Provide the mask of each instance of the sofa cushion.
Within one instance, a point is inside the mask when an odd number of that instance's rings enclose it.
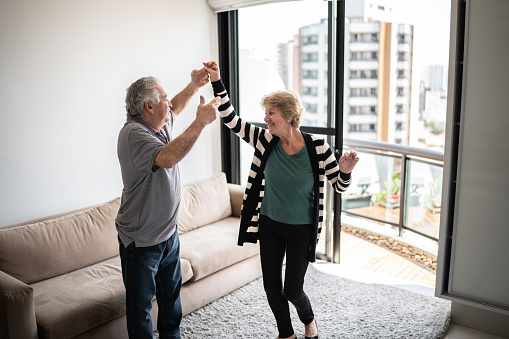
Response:
[[[32,284],[39,336],[43,338],[70,338],[125,314],[125,291],[122,279],[120,256],[113,258],[79,270]]]
[[[181,192],[181,201],[178,219],[178,226],[179,234],[183,234],[192,230],[230,216],[232,215],[232,211],[226,177],[224,173],[220,173],[210,179],[206,179],[183,185]]]
[[[259,248],[258,244],[245,243],[243,246],[238,246],[237,241],[239,226],[239,218],[235,217],[229,217],[219,221],[184,234],[180,235],[181,247],[180,257],[187,259],[191,263],[193,274],[192,281],[198,280],[220,270],[243,260],[251,257],[259,253]]]
[[[117,198],[112,201],[60,217],[26,225],[4,228],[0,228],[0,270],[28,284],[34,282],[53,277],[100,262],[118,254],[118,248],[117,233],[114,220],[117,214],[121,198]]]
[[[45,338],[69,338],[112,320],[125,314],[125,291],[122,279],[120,256],[112,258],[79,270],[32,284],[39,336]],[[183,283],[189,280],[192,275],[190,262],[182,258],[181,263]]]

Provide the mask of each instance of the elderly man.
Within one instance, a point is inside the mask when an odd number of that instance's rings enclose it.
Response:
[[[154,295],[156,295],[159,309],[157,326],[161,338],[180,338],[180,325],[182,314],[180,298],[181,276],[179,253],[180,247],[177,228],[181,184],[178,164],[189,152],[204,128],[216,119],[219,99],[215,98],[206,105],[202,95],[196,113],[196,118],[186,130],[176,138],[172,139],[172,130],[174,121],[182,112],[194,94],[209,81],[208,74],[204,69],[192,71],[190,84],[170,101],[157,78],[150,77],[140,78],[127,89],[126,102],[127,120],[119,134],[117,149],[122,175],[123,185],[120,208],[116,219],[123,278],[126,291],[126,307],[127,327],[130,338],[153,338],[153,333],[150,312]]]

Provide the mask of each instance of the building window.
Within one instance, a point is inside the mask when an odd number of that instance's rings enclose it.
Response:
[[[316,70],[304,70],[303,73],[303,78],[306,79],[317,79],[318,77],[318,71]]]
[[[303,88],[303,95],[313,96],[317,96],[317,87],[312,87],[306,86],[304,87]]]
[[[309,113],[317,113],[317,106],[316,104],[304,103],[304,107],[306,112]]]
[[[318,60],[318,53],[314,52],[310,53],[303,53],[303,62],[317,62]]]
[[[318,44],[318,35],[311,35],[309,36],[304,36],[303,39],[303,45],[309,45]]]

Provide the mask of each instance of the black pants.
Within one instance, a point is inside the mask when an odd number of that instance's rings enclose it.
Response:
[[[288,300],[295,306],[299,317],[303,324],[307,325],[313,321],[314,316],[309,299],[303,290],[304,278],[308,265],[308,255],[312,225],[292,225],[278,222],[262,215],[260,219],[259,235],[261,263],[264,287],[270,307],[276,319],[279,333],[279,337],[291,337],[294,333],[291,321]],[[282,269],[285,252],[286,254],[286,265],[284,287],[282,281]]]

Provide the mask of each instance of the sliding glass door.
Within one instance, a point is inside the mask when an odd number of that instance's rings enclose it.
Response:
[[[397,223],[392,219],[376,217],[378,227],[399,225],[399,236],[409,231],[435,239],[440,210],[441,175],[421,166],[408,166],[398,158],[392,164],[372,160],[371,149],[377,154],[396,145],[405,154],[415,154],[415,148],[443,153],[447,92],[450,1],[444,0],[433,0],[423,3],[416,0],[395,2],[319,0],[285,1],[274,0],[274,3],[243,8],[219,14],[219,47],[221,68],[227,76],[228,88],[237,111],[244,119],[265,126],[260,101],[264,95],[278,89],[287,88],[300,94],[306,109],[301,129],[312,134],[325,136],[337,156],[356,145],[375,144],[364,147],[356,146],[362,160],[356,167],[350,188],[342,197],[328,190],[326,197],[325,225],[319,245],[320,256],[338,263],[341,219],[351,225],[373,219],[371,213],[375,210],[398,219]],[[248,145],[241,143],[226,130],[223,134],[223,168],[231,182],[246,183],[253,151]],[[427,231],[417,231],[416,226],[428,227]],[[414,200],[406,203],[405,195]]]
[[[263,122],[264,112],[260,104],[262,97],[267,94],[280,89],[290,89],[301,96],[305,110],[301,130],[325,137],[333,149],[341,149],[342,131],[342,91],[343,75],[337,76],[336,70],[342,71],[344,67],[336,67],[337,59],[336,54],[343,55],[342,50],[338,53],[336,21],[337,15],[336,1],[303,0],[276,3],[243,8],[233,12],[220,14],[220,22],[226,22],[225,17],[230,17],[230,36],[220,37],[220,45],[225,45],[225,39],[229,39],[231,46],[238,46],[233,61],[230,56],[230,63],[237,65],[232,73],[238,85],[235,105],[240,116],[245,120],[265,126]],[[317,250],[319,257],[328,260],[339,261],[340,200],[327,186],[325,203],[326,207],[321,238]],[[238,157],[240,184],[246,183],[254,150],[244,142],[239,142],[238,151],[234,151]],[[336,83],[336,79],[341,79],[339,89]],[[221,60],[221,65],[229,65],[225,60]],[[223,149],[225,154],[232,151]],[[341,102],[337,103],[335,98],[339,98]],[[231,31],[237,32],[232,37]],[[228,148],[232,143],[223,146]],[[236,89],[230,88],[230,93]],[[341,94],[336,96],[336,90]]]

